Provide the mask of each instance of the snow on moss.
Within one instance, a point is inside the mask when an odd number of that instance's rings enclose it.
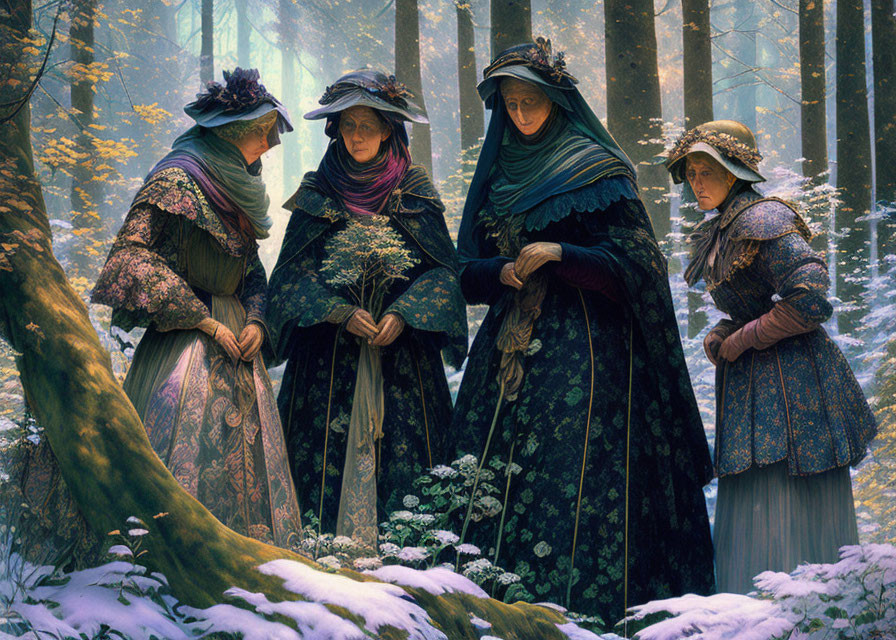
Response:
[[[433,595],[440,595],[447,592],[459,592],[482,598],[489,598],[488,594],[472,581],[446,568],[438,567],[425,570],[416,570],[400,565],[386,565],[376,570],[364,572],[385,582],[424,590]]]
[[[280,559],[263,564],[258,569],[264,574],[278,577],[284,580],[284,588],[309,600],[325,604],[337,605],[364,619],[366,629],[375,634],[381,627],[392,627],[406,631],[410,640],[448,640],[446,635],[434,627],[427,613],[402,589],[396,585],[376,582],[359,582],[342,575],[323,572],[302,563]]]

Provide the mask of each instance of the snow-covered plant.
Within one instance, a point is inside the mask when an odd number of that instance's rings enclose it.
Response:
[[[403,273],[418,262],[410,253],[401,237],[390,225],[387,216],[374,215],[366,217],[354,217],[347,224],[345,228],[334,235],[325,245],[326,256],[322,263],[321,272],[329,285],[343,288],[356,304],[370,313],[375,318],[379,317],[384,297],[390,285],[396,280],[408,279]]]
[[[791,573],[764,572],[755,578],[757,592],[749,596],[725,594],[704,597],[691,594],[682,597],[656,601],[631,608],[635,613],[624,621],[630,633],[636,631],[638,640],[668,640],[690,637],[706,640],[868,640],[896,637],[896,546],[867,544],[841,547],[840,561],[834,564],[803,564]],[[656,623],[656,617],[668,617]]]

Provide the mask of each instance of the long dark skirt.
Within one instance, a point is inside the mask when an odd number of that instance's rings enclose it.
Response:
[[[335,532],[360,344],[355,336],[330,324],[321,324],[296,332],[296,348],[288,361],[278,399],[278,403],[285,430],[287,452],[303,513],[312,512],[320,518],[323,532]],[[423,333],[407,328],[396,341],[381,351],[384,400],[383,438],[377,443],[377,505],[380,522],[390,511],[401,509],[404,496],[413,492],[412,481],[433,465],[444,464],[444,439],[451,415],[451,400],[439,347]]]
[[[610,625],[623,617],[626,606],[689,592],[706,593],[713,591],[712,549],[702,488],[685,472],[692,461],[674,457],[665,443],[660,414],[661,399],[647,358],[644,338],[627,309],[602,297],[559,284],[548,289],[525,362],[525,377],[517,400],[503,403],[488,457],[518,464],[521,470],[509,478],[503,473],[488,481],[499,488],[505,507],[499,536],[500,516],[470,525],[469,541],[479,546],[502,567],[520,575],[533,600],[554,602],[579,612],[599,615]],[[451,432],[457,452],[481,455],[500,391],[497,376],[501,353],[494,346],[502,318],[492,308],[478,332],[460,390]]]

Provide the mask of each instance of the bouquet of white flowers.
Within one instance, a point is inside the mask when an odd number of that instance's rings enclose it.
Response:
[[[380,349],[361,340],[360,350],[348,437],[336,534],[350,537],[362,545],[376,549],[378,536],[376,506],[376,442],[383,436],[383,386]],[[326,256],[321,270],[328,284],[347,292],[356,304],[378,321],[383,311],[383,301],[391,285],[397,280],[408,279],[404,273],[418,262],[406,247],[400,235],[390,226],[387,216],[353,217],[344,229],[335,234],[325,245]]]

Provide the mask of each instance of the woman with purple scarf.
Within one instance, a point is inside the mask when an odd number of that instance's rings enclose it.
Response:
[[[467,341],[465,305],[459,288],[455,250],[443,217],[444,208],[426,171],[411,161],[404,121],[428,122],[405,87],[381,72],[367,69],[346,74],[324,92],[320,108],[305,115],[306,120],[326,119],[326,134],[332,139],[317,170],[306,174],[296,194],[284,205],[292,214],[269,288],[268,323],[277,360],[288,360],[278,401],[284,425],[288,452],[296,486],[325,531],[351,536],[366,545],[376,545],[376,523],[392,510],[400,509],[415,477],[443,460],[443,444],[452,406],[442,358],[457,367],[465,357]]]
[[[271,383],[260,353],[265,337],[266,276],[258,255],[257,239],[266,238],[272,222],[266,213],[270,202],[260,175],[262,154],[279,142],[279,133],[293,130],[285,108],[258,81],[258,71],[237,69],[232,74],[224,72],[226,86],[214,83],[184,110],[197,123],[174,142],[171,152],[153,168],[134,200],[94,290],[92,302],[112,306],[112,324],[128,331],[136,327],[146,327],[123,386],[144,423],[152,446],[178,481],[222,522],[235,531],[283,547],[297,545],[301,531],[298,503],[285,456],[283,436]]]

